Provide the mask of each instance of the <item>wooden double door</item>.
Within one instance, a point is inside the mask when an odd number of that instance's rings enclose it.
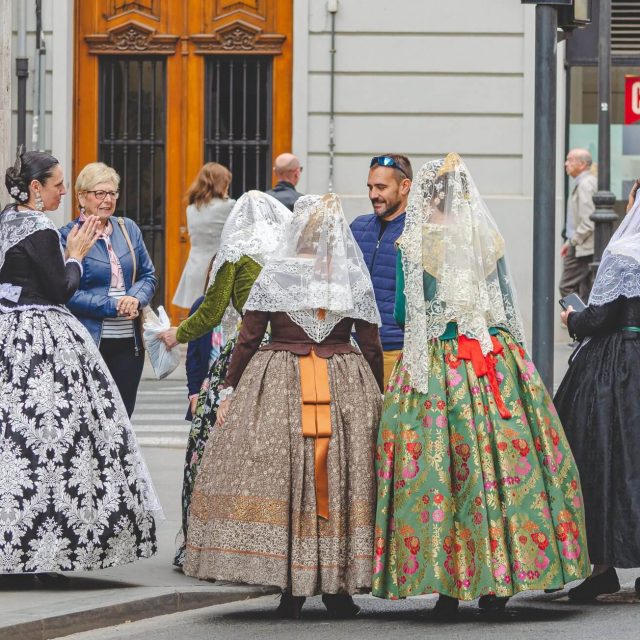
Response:
[[[100,160],[116,168],[122,180],[117,212],[138,222],[157,270],[160,284],[155,302],[164,304],[175,320],[185,313],[170,304],[189,251],[184,193],[204,162],[215,160],[229,167],[233,175],[231,194],[235,198],[248,189],[270,189],[272,160],[278,154],[290,150],[292,111],[292,42],[293,0],[95,0],[75,2],[74,150],[73,165],[74,177],[86,163]]]

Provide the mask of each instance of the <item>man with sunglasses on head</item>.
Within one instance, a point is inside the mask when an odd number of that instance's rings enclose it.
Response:
[[[386,381],[390,375],[396,360],[403,346],[404,336],[403,330],[396,322],[393,315],[395,299],[396,281],[396,251],[395,243],[403,231],[407,202],[413,176],[411,164],[407,156],[393,153],[388,153],[371,158],[367,184],[369,197],[373,207],[374,213],[357,217],[351,224],[352,232],[362,251],[372,279],[374,291],[382,322],[380,334],[384,355],[384,373]]]

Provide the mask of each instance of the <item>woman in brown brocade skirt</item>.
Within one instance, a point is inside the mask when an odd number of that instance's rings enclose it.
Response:
[[[336,196],[311,196],[298,200],[291,237],[280,254],[283,258],[266,265],[248,299],[243,324],[225,382],[229,395],[220,406],[217,425],[208,442],[192,498],[184,572],[188,575],[280,587],[284,593],[277,613],[283,617],[298,617],[306,596],[321,594],[329,613],[337,617],[353,616],[359,612],[350,595],[370,590],[376,496],[373,456],[381,408],[383,361],[377,326],[379,321],[371,283]],[[267,324],[271,323],[271,343],[259,348]],[[354,326],[361,352],[349,342]]]

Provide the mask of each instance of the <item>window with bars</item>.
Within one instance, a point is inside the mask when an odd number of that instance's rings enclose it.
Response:
[[[153,304],[161,304],[164,299],[165,174],[165,147],[166,113],[165,104],[166,85],[165,61],[161,58],[122,57],[106,56],[100,60],[99,120],[99,159],[115,169],[121,177],[120,196],[115,215],[123,215],[135,220],[142,232],[144,240],[155,267],[159,283]]]
[[[205,162],[216,161],[228,167],[233,175],[230,194],[236,198],[246,191],[252,189],[265,190],[271,188],[272,94],[272,58],[268,56],[247,55],[243,56],[221,56],[207,56],[205,79]]]

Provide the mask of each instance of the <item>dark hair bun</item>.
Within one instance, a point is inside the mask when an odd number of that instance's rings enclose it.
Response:
[[[43,185],[52,174],[53,168],[58,164],[58,160],[48,153],[35,151],[29,152],[24,152],[20,149],[17,155],[15,164],[7,169],[5,173],[5,185],[9,193],[15,201],[22,203],[29,201],[29,185],[32,180],[38,180]]]

